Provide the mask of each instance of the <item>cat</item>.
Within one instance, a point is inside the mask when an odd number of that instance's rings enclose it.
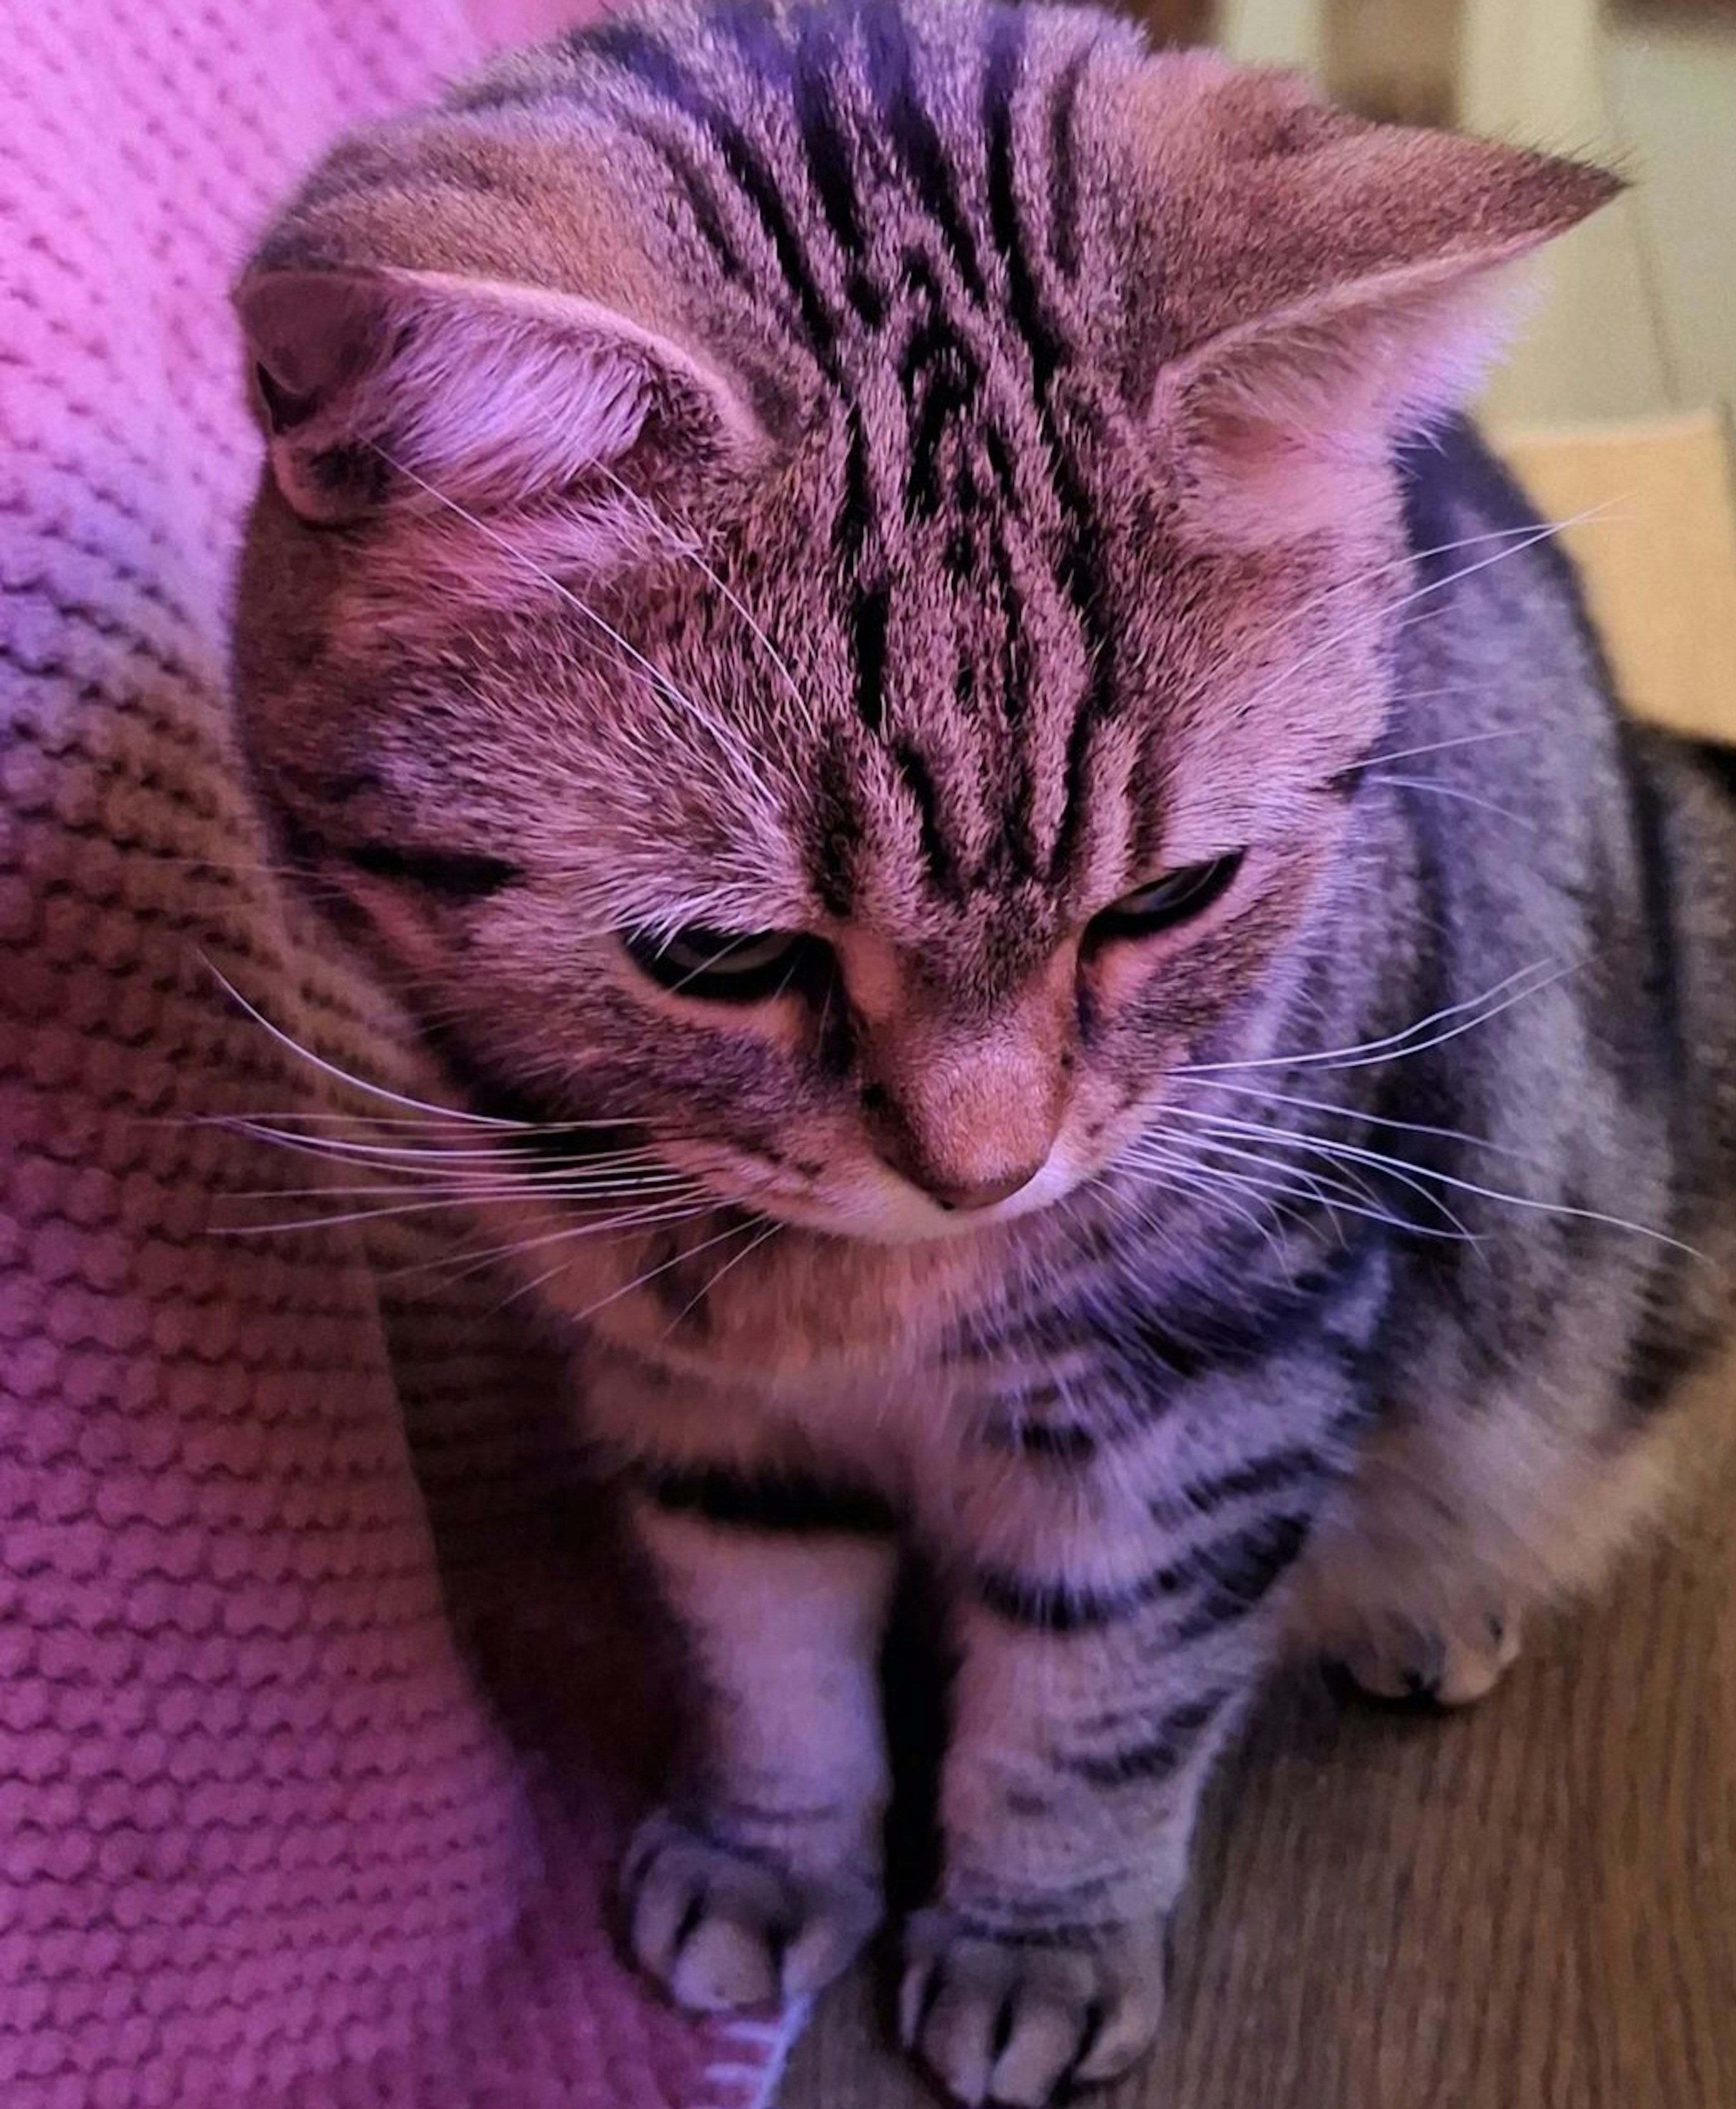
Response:
[[[426,1129],[573,1348],[575,1398],[694,1663],[692,1758],[623,1871],[628,1944],[675,2001],[708,2011],[810,1994],[846,1966],[879,1922],[887,1773],[876,1658],[907,1548],[939,1574],[950,1660],[937,1892],[904,1929],[902,2037],[959,2100],[1026,2104],[1126,2070],[1159,2025],[1165,1941],[1204,1781],[1284,1649],[1319,1649],[1376,1693],[1454,1705],[1486,1692],[1516,1653],[1526,1612],[1594,1579],[1684,1478],[1702,1438],[1670,1400],[1725,1327],[1736,1151],[1736,784],[1727,758],[1625,722],[1567,562],[1462,414],[1513,318],[1514,266],[1612,197],[1607,174],[1513,147],[1357,121],[1290,76],[1148,45],[1108,15],[963,0],[671,1],[502,58],[439,103],[340,143],[263,239],[236,293],[269,457],[239,569],[232,671],[240,740],[270,826],[336,929],[417,1020],[471,1122]]]

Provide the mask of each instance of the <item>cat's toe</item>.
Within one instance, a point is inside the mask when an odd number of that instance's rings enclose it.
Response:
[[[621,1873],[631,1949],[637,1964],[679,2005],[694,2012],[718,2012],[785,2002],[817,1992],[847,1967],[878,1922],[882,1906],[874,1885],[853,1871],[806,1878],[713,1841],[661,1813],[640,1827]]]
[[[1332,1663],[1364,1696],[1386,1704],[1454,1709],[1473,1705],[1491,1691],[1521,1653],[1520,1619],[1511,1612],[1489,1612],[1449,1630],[1395,1620],[1365,1633],[1337,1650]]]
[[[944,1909],[919,1913],[909,1923],[899,2013],[900,2038],[961,2103],[1031,2109],[1057,2100],[1073,2087],[1109,2081],[1127,2070],[1148,2049],[1161,2016],[1163,1966],[1161,1929],[1117,1930],[1089,1949],[986,1935]]]

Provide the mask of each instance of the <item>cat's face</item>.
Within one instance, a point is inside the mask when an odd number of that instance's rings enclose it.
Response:
[[[1235,1047],[1295,960],[1382,716],[1384,649],[1405,576],[1387,459],[1396,426],[1451,393],[1477,329],[1467,280],[1594,201],[1585,173],[1488,151],[1457,180],[1513,222],[1465,256],[1463,195],[1447,217],[1386,213],[1366,131],[1208,60],[1153,61],[1100,19],[949,10],[837,15],[828,30],[656,17],[505,66],[447,115],[340,153],[271,243],[241,299],[261,364],[277,476],[256,508],[241,588],[237,673],[244,734],[269,807],[463,1075],[559,1120],[624,1123],[725,1201],[825,1231],[888,1241],[931,1236],[1052,1203],[1111,1163],[1181,1062]],[[1292,197],[1291,255],[1261,223]]]

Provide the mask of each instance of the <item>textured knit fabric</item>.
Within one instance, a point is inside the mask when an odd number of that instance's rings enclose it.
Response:
[[[530,1337],[527,1312],[435,1213],[273,1229],[363,1211],[318,1194],[322,1163],[238,1131],[235,1117],[392,1114],[274,1037],[223,986],[331,1064],[383,1089],[429,1092],[390,1014],[307,933],[269,870],[228,750],[222,698],[226,574],[258,449],[243,413],[224,287],[271,205],[341,125],[428,92],[494,38],[539,26],[528,1],[300,0],[7,0],[0,97],[0,2104],[21,2109],[725,2109],[764,2099],[790,2025],[697,2027],[662,2012],[620,1969],[608,1941],[609,1872],[667,1736],[671,1709],[600,1524],[575,1483],[557,1371]]]

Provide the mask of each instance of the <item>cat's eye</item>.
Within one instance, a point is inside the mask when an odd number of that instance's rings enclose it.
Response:
[[[1136,939],[1157,934],[1197,918],[1225,894],[1242,866],[1243,855],[1238,851],[1175,870],[1121,897],[1093,919],[1086,931],[1088,942]]]
[[[627,933],[621,942],[631,959],[647,977],[670,992],[702,1000],[750,1004],[782,993],[813,964],[824,946],[803,933],[778,931],[733,933],[691,925],[665,937]]]

